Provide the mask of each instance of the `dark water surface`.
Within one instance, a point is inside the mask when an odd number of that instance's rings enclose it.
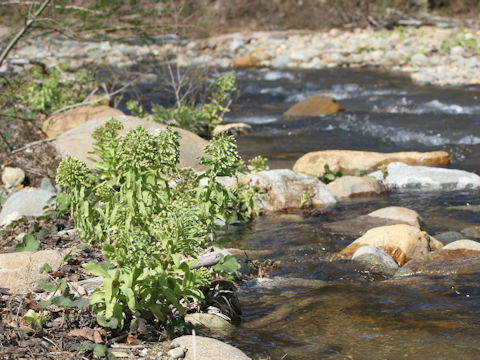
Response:
[[[479,223],[480,207],[479,191],[445,193],[391,193],[382,197],[354,199],[308,215],[280,214],[257,218],[252,224],[232,228],[220,236],[221,246],[264,251],[263,257],[281,261],[273,275],[318,280],[310,285],[282,285],[270,290],[241,292],[243,316],[235,334],[227,340],[256,358],[287,359],[480,359],[480,274],[421,277],[393,280],[369,273],[353,262],[344,261],[328,262],[328,255],[347,246],[356,237],[331,233],[324,224],[361,215],[386,206],[404,206],[418,211],[423,218],[425,230],[432,235],[451,230],[456,231]],[[254,133],[238,137],[239,150],[246,159],[259,154],[268,157],[271,168],[291,168],[296,160],[306,152],[327,149],[350,149],[386,152],[410,150],[421,151],[446,150],[452,157],[451,167],[480,173],[480,87],[442,88],[415,85],[406,77],[364,70],[332,69],[317,71],[237,71],[237,75],[241,96],[226,120],[232,122],[249,122],[254,128]],[[345,108],[344,112],[328,116],[290,120],[281,119],[281,114],[296,102],[316,93],[329,93]]]

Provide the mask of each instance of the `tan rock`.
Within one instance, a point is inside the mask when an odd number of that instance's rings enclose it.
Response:
[[[10,167],[5,167],[2,173],[1,179],[3,184],[13,187],[17,187],[18,185],[22,184],[25,178],[25,173],[22,169],[18,168]]]
[[[385,250],[400,266],[406,263],[408,260],[417,258],[429,252],[440,249],[444,245],[423,231],[414,226],[402,224],[396,225],[384,226],[371,229],[344,249],[340,254],[350,258],[360,247],[367,245],[375,245]]]
[[[82,106],[57,114],[51,116],[46,119],[43,124],[42,129],[47,135],[49,137],[55,137],[79,125],[94,119],[124,115],[122,111],[104,105],[99,106]]]
[[[294,105],[283,114],[283,116],[314,116],[330,114],[338,112],[343,110],[342,106],[337,103],[332,97],[326,94],[316,94]]]
[[[94,130],[103,125],[110,117],[91,120],[59,136],[53,143],[56,149],[63,158],[69,155],[90,164],[92,163],[86,158],[92,156],[87,153],[93,150],[93,140],[91,136]],[[181,137],[179,141],[180,145],[180,167],[191,167],[197,170],[202,170],[205,168],[199,165],[197,158],[205,155],[203,148],[209,143],[195,134],[183,129],[175,128]],[[141,126],[153,133],[166,129],[165,125],[131,116],[122,115],[114,117],[123,124],[124,128],[119,134],[123,134],[132,129]]]
[[[252,131],[252,129],[251,125],[244,123],[239,122],[241,123],[235,123],[221,124],[216,127],[212,132],[213,135],[216,135],[222,132],[226,132],[229,134],[233,135],[242,134],[246,134]]]
[[[394,220],[420,228],[421,219],[420,215],[416,211],[403,207],[393,206],[389,206],[391,207],[386,207],[381,209],[375,210],[367,215],[371,217],[376,217],[384,219]]]
[[[63,261],[64,256],[68,252],[65,250],[42,250],[44,251],[30,252],[4,253],[0,255],[0,288],[9,288],[11,293],[27,292],[33,290],[37,285],[38,281],[48,279],[48,274],[39,274],[39,269],[46,263],[50,265],[53,271],[57,271]]]
[[[450,243],[444,246],[442,250],[467,250],[476,251],[480,252],[480,243],[476,241],[465,239],[461,239],[463,240],[458,240]]]
[[[256,58],[251,55],[247,54],[249,55],[243,55],[238,57],[234,59],[232,63],[233,67],[240,68],[251,67],[255,67],[259,66],[259,62]]]
[[[185,347],[187,349],[185,359],[190,360],[196,359],[197,360],[248,360],[251,359],[238,349],[230,345],[215,339],[199,336],[195,336],[195,342],[196,354],[193,353],[193,336],[187,335],[175,339],[175,342],[181,346]]]
[[[324,173],[324,166],[328,165],[332,171],[340,169],[345,174],[353,174],[359,170],[374,170],[383,165],[387,165],[394,162],[402,162],[409,165],[419,165],[432,166],[445,165],[450,162],[450,156],[444,151],[439,151],[420,153],[422,152],[408,152],[384,153],[349,150],[326,150],[307,153],[297,160],[293,168],[294,171],[314,176],[321,177]]]
[[[379,195],[385,193],[387,190],[384,184],[372,177],[364,176],[360,177],[356,176],[347,176],[349,175],[338,178],[326,186],[334,196],[338,199],[342,199],[354,196],[371,195]]]

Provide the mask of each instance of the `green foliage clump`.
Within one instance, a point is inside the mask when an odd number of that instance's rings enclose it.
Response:
[[[94,78],[94,74],[90,71],[83,69],[78,71],[73,74],[68,74],[58,69],[54,68],[46,70],[38,66],[33,68],[29,74],[29,81],[25,83],[22,89],[21,98],[31,110],[47,114],[66,106],[78,103],[85,98],[87,90],[93,88]],[[65,75],[73,75],[68,77]]]
[[[256,156],[248,161],[247,168],[248,169],[250,173],[255,173],[269,169],[269,166],[267,164],[267,159],[261,156]]]
[[[152,107],[152,111],[153,119],[160,123],[171,125],[185,129],[200,135],[209,135],[214,128],[223,121],[223,116],[230,111],[230,107],[232,100],[232,94],[237,88],[235,76],[231,73],[220,77],[209,86],[207,92],[211,94],[207,98],[207,103],[197,105],[193,100],[189,102],[180,102],[171,108],[166,108],[160,105],[156,105]]]
[[[324,173],[322,177],[320,179],[323,183],[327,184],[342,176],[342,173],[340,169],[335,170],[337,171],[332,171],[327,163],[324,166]]]
[[[96,161],[92,170],[83,163],[70,157],[63,160],[58,169],[57,181],[71,197],[71,210],[80,236],[88,242],[100,245],[107,262],[96,264],[84,264],[85,268],[93,274],[104,278],[103,285],[92,294],[90,303],[100,325],[115,328],[122,328],[139,316],[148,320],[157,320],[170,327],[182,326],[185,305],[193,301],[203,301],[204,296],[200,288],[211,282],[213,274],[203,269],[192,269],[198,258],[205,250],[217,220],[222,220],[228,225],[239,219],[249,219],[257,208],[253,191],[245,188],[228,189],[215,180],[217,176],[235,176],[241,167],[242,162],[237,152],[233,137],[222,135],[215,137],[205,149],[207,156],[200,159],[200,163],[208,167],[204,173],[197,175],[190,169],[176,169],[179,158],[179,134],[170,128],[154,136],[139,126],[120,138],[117,131],[123,126],[116,120],[112,119],[94,132]]]

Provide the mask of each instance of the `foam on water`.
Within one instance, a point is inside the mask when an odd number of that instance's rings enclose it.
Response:
[[[263,79],[269,81],[276,81],[282,79],[293,80],[296,78],[295,77],[292,73],[279,71],[269,71],[265,73]]]

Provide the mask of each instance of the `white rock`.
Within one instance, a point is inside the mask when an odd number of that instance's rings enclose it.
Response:
[[[2,173],[2,177],[1,177],[3,184],[4,184],[11,187],[16,187],[22,183],[24,181],[25,177],[25,173],[22,169],[18,168],[10,167],[5,167]]]
[[[403,163],[390,163],[387,168],[388,174],[384,182],[389,188],[396,189],[436,190],[451,190],[474,189],[480,188],[480,177],[476,174],[461,170],[421,166],[409,166]],[[368,175],[380,180],[384,177],[379,170]]]

